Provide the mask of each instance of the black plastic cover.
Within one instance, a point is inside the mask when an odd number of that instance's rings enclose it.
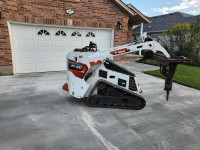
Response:
[[[135,74],[123,67],[119,65],[113,61],[109,59],[108,58],[104,64],[105,68],[110,70],[118,72],[124,74],[128,75],[135,76]]]
[[[99,70],[99,77],[101,77],[107,79],[107,71],[101,70]]]
[[[118,81],[118,85],[124,87],[126,87],[126,80],[120,79],[119,77]]]

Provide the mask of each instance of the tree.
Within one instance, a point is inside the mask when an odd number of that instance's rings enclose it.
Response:
[[[199,57],[200,51],[200,17],[198,17],[195,22],[191,24],[187,23],[183,23],[183,24],[180,23],[176,24],[170,28],[165,32],[162,34],[165,35],[167,38],[169,43],[168,46],[168,51],[173,53],[179,56],[186,56],[192,60],[195,61],[199,61],[199,66],[200,64],[200,55]]]
[[[193,56],[193,61],[198,65],[200,65],[200,17],[198,17],[195,23],[191,24],[191,43],[195,43],[193,46],[194,48],[192,56]]]

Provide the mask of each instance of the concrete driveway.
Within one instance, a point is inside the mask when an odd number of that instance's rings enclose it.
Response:
[[[165,99],[166,94],[163,90],[164,80],[147,75],[140,71],[155,69],[158,67],[136,63],[134,64],[127,64],[128,68],[136,73],[139,83],[143,90],[143,95],[147,101],[147,105],[144,109],[139,111],[118,109],[100,108],[96,108],[88,107],[83,99],[79,100],[70,96],[65,92],[61,88],[65,80],[65,72],[43,73],[38,73],[32,74],[0,77],[1,88],[0,89],[0,149],[5,150],[87,150],[178,150],[200,150],[200,91],[180,85],[174,83],[173,90],[171,93],[169,103]]]

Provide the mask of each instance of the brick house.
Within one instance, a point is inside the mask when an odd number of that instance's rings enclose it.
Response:
[[[67,53],[75,48],[81,48],[89,44],[89,41],[97,42],[99,50],[103,50],[107,48],[124,44],[131,42],[132,38],[132,26],[143,22],[148,24],[149,20],[144,15],[131,5],[126,5],[120,0],[16,0],[1,0],[0,3],[0,74],[10,74],[36,72],[56,71],[65,70],[65,57]],[[123,57],[117,57],[115,60],[123,59]]]

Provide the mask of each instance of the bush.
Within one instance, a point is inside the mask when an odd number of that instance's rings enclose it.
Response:
[[[191,64],[195,66],[200,66],[200,56],[198,55],[196,56],[195,56],[190,60],[192,60]]]
[[[149,50],[150,51],[142,51],[142,55],[144,56],[143,59],[153,59],[154,52],[153,54],[153,52]]]
[[[191,24],[187,23],[180,24],[182,23],[180,23],[176,24],[163,33],[163,35],[167,37],[169,43],[167,48],[170,53],[173,53],[178,56],[185,56],[192,60],[192,63],[196,65],[200,65],[199,60],[200,62],[200,56],[199,58],[200,52],[200,17],[199,17],[195,20],[197,21]]]

